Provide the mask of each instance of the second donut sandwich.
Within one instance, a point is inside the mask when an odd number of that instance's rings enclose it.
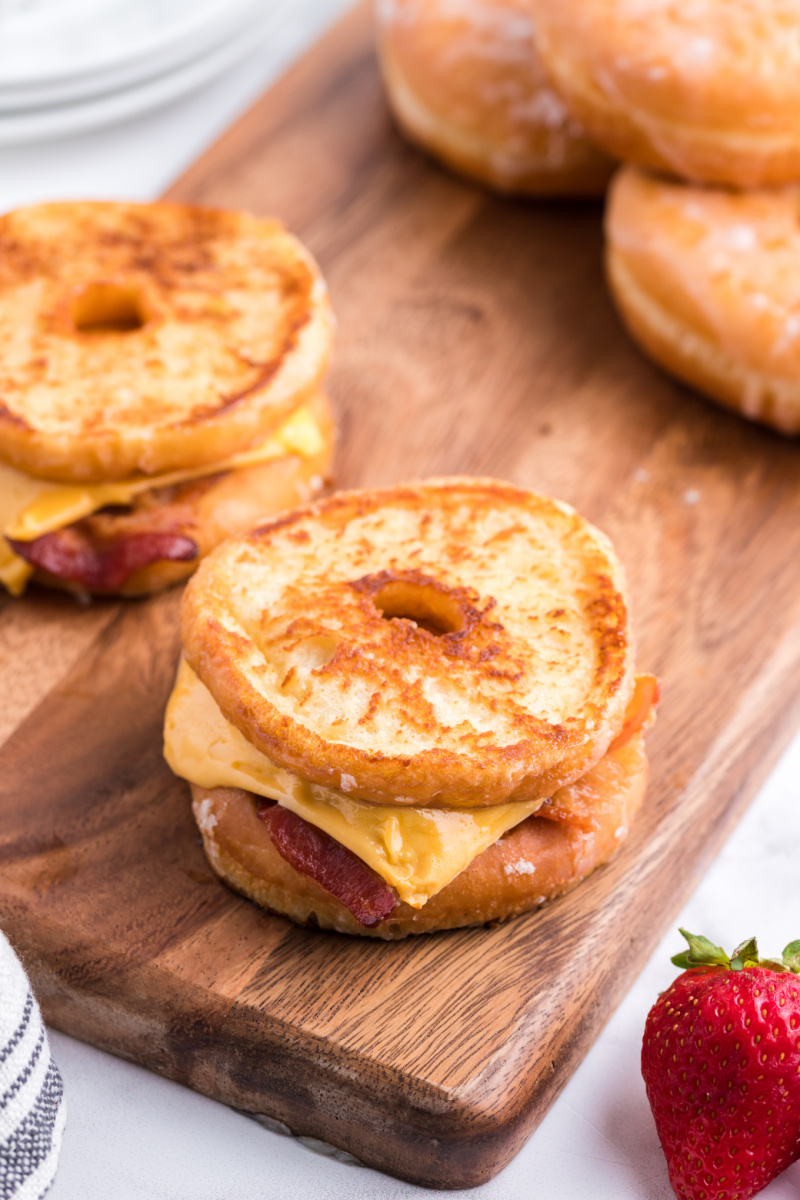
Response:
[[[4,374],[0,412],[0,583],[17,595],[30,579],[83,593],[136,595],[156,591],[191,574],[200,558],[223,538],[313,494],[331,461],[334,423],[320,385],[331,343],[332,320],[324,281],[307,251],[277,223],[238,213],[168,204],[149,205],[75,202],[24,208],[0,218],[0,353]]]

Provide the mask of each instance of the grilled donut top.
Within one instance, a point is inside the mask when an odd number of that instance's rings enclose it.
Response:
[[[215,462],[266,435],[320,379],[332,334],[325,286],[311,257],[279,224],[238,213],[169,204],[74,203],[46,204],[16,211],[0,218],[0,458],[34,475],[67,481],[104,481]]]
[[[310,780],[376,803],[464,808],[545,797],[582,775],[600,758],[621,726],[633,683],[633,666],[622,570],[607,539],[565,504],[497,481],[453,478],[372,491],[346,492],[293,512],[219,548],[200,567],[184,596],[182,630],[186,656],[229,720],[274,762]]]

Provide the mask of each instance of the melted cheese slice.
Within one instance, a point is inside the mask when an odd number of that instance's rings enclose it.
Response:
[[[400,899],[418,909],[469,865],[486,848],[540,807],[541,801],[510,803],[483,809],[445,810],[375,805],[360,801],[337,791],[306,782],[272,763],[226,720],[210,693],[183,660],[166,712],[164,754],[174,773],[203,788],[237,787],[274,800],[316,826],[347,847],[397,891]]]
[[[71,524],[108,505],[128,505],[138,495],[151,489],[174,485],[217,473],[255,465],[293,453],[310,458],[322,451],[324,444],[321,430],[310,409],[304,405],[299,408],[263,443],[225,459],[202,467],[149,476],[141,475],[113,483],[67,485],[35,478],[4,464],[0,464],[0,574],[0,581],[12,595],[21,595],[34,568],[14,552],[5,537],[27,542]]]

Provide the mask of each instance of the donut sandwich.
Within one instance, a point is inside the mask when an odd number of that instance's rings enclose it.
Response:
[[[17,596],[31,579],[80,593],[135,595],[153,592],[188,576],[213,545],[284,508],[308,500],[319,488],[332,456],[334,425],[321,385],[332,337],[332,318],[324,282],[308,251],[276,222],[231,212],[179,205],[66,202],[19,209],[0,218],[0,584]]]
[[[648,769],[643,740],[658,701],[657,679],[636,674],[623,572],[608,539],[564,503],[494,480],[453,477],[382,489],[343,492],[298,508],[220,546],[202,562],[183,595],[183,656],[165,717],[165,756],[173,772],[190,783],[194,813],[212,869],[235,890],[299,924],[385,939],[498,921],[540,906],[572,887],[618,850],[643,799]]]

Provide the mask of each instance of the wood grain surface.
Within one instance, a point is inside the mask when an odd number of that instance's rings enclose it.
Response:
[[[630,574],[641,668],[663,676],[661,719],[650,737],[653,776],[644,810],[617,860],[550,908],[502,926],[383,945],[296,929],[235,896],[215,879],[202,856],[185,785],[171,777],[161,758],[161,716],[177,660],[176,592],[150,601],[77,607],[67,598],[36,593],[1,610],[0,918],[32,974],[51,1024],[242,1109],[268,1115],[405,1179],[446,1188],[489,1179],[520,1148],[570,1075],[792,733],[800,715],[800,476],[797,446],[726,414],[666,380],[634,351],[615,318],[602,279],[601,211],[592,205],[510,203],[491,198],[442,172],[402,144],[391,128],[374,59],[368,10],[360,5],[190,171],[171,192],[180,199],[279,215],[310,244],[326,272],[340,324],[330,385],[341,423],[339,485],[372,484],[447,472],[491,474],[552,493],[572,503],[611,535]]]

